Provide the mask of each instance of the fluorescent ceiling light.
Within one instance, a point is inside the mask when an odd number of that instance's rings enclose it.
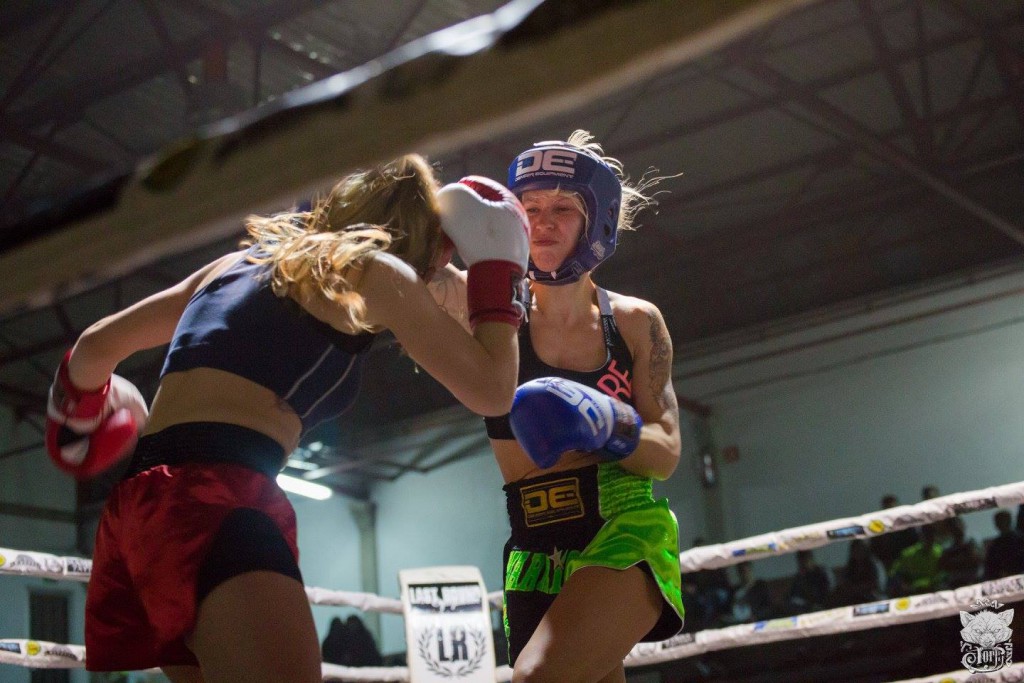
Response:
[[[321,468],[318,464],[293,458],[289,458],[286,464],[288,467],[310,471]]]
[[[280,487],[286,491],[318,500],[325,500],[331,497],[332,493],[331,489],[325,486],[293,477],[280,473],[277,477],[277,482]]]

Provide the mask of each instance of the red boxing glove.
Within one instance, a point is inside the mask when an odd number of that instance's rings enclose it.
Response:
[[[492,180],[478,176],[468,176],[456,183],[447,185],[438,192],[442,229],[453,243],[468,269],[467,282],[470,325],[482,322],[501,322],[518,326],[526,315],[524,277],[529,256],[529,221],[519,200],[503,186]]]
[[[47,451],[56,467],[78,479],[90,478],[109,468],[131,452],[137,440],[138,433],[148,419],[148,411],[145,401],[134,385],[120,376],[114,375],[99,389],[85,392],[71,382],[68,372],[69,351],[59,367],[48,397],[45,442]]]

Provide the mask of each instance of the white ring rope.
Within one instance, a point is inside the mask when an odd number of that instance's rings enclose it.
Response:
[[[997,599],[1001,602],[1014,602],[1024,599],[1024,574],[953,589],[848,606],[691,633],[683,633],[664,641],[652,643],[639,643],[625,659],[626,666],[637,666],[677,660],[708,652],[766,643],[865,630],[880,627],[929,620],[958,613],[980,598]]]
[[[984,674],[984,678],[979,678],[977,674],[973,674],[966,670],[919,678],[905,680],[897,683],[1021,683],[1024,679],[1024,663],[1017,663],[996,672]]]
[[[938,497],[914,504],[895,507],[863,515],[797,527],[720,544],[696,547],[681,553],[680,562],[683,573],[723,567],[749,560],[781,555],[801,550],[817,548],[837,541],[871,537],[909,528],[917,527],[959,515],[991,509],[1015,507],[1024,502],[1024,481],[1004,485]]]
[[[81,582],[88,582],[91,574],[92,560],[78,557],[65,557],[31,551],[17,550],[0,547],[0,575],[30,576],[58,580],[69,580]]]
[[[359,682],[404,683],[409,682],[409,671],[407,667],[348,667],[334,664],[322,663],[323,681],[330,681]]]
[[[1010,508],[1024,503],[1024,481],[938,497],[912,505],[899,506],[854,517],[838,519],[769,533],[729,542],[692,548],[679,554],[683,573],[723,567],[749,560],[782,555],[800,550],[817,548],[835,542],[875,536],[927,524],[962,514],[998,508]],[[90,559],[62,556],[0,547],[0,574],[43,577],[88,582],[92,563]],[[311,604],[354,607],[366,611],[393,613],[401,613],[401,601],[366,593],[342,591],[312,587],[306,588]],[[501,591],[488,594],[489,601],[500,609]]]
[[[922,621],[954,614],[981,597],[1012,603],[1024,599],[1024,574],[934,593],[894,598],[869,603],[679,635],[665,641],[638,644],[624,661],[630,667],[673,661],[708,652],[758,644],[864,630],[879,627]],[[681,553],[680,560],[684,573],[823,546],[833,542],[873,536],[923,525],[965,513],[1024,504],[1024,482],[1017,483],[949,495],[863,515],[788,529],[721,544],[698,547]],[[0,548],[0,575],[28,576],[88,582],[92,561],[87,559]],[[36,668],[83,668],[85,647],[28,640],[0,639],[0,662]],[[368,593],[306,587],[310,604],[351,607],[366,611],[402,614],[401,601]],[[408,681],[407,667],[345,667],[324,663],[324,680],[349,681]],[[1024,681],[1024,670],[1015,664],[998,672],[989,680],[1010,683]],[[901,683],[967,681],[969,671],[955,672]],[[498,667],[498,681],[511,681],[511,671],[508,667]],[[500,607],[503,594],[499,591],[488,594],[490,604]]]
[[[403,613],[401,600],[382,597],[371,593],[340,591],[315,587],[307,587],[306,592],[311,604],[326,606],[338,606],[353,607],[364,611],[399,614]]]

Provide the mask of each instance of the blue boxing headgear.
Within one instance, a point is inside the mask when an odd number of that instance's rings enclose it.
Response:
[[[554,272],[539,271],[531,259],[528,268],[528,278],[543,284],[558,285],[575,282],[585,273],[593,269],[615,251],[622,190],[620,181],[614,170],[600,158],[587,150],[559,141],[538,142],[518,155],[509,168],[508,188],[520,199],[526,191],[560,189],[577,193],[581,196],[587,211],[585,228],[575,249]]]

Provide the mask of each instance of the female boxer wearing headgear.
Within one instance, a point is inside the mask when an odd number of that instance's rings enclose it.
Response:
[[[48,406],[47,447],[57,466],[81,479],[106,469],[130,451],[141,431],[127,474],[109,496],[98,530],[86,610],[87,667],[91,670],[132,670],[160,666],[174,682],[259,681],[313,682],[322,680],[317,636],[298,566],[294,512],[274,478],[305,431],[346,409],[355,398],[366,350],[378,332],[389,328],[410,356],[472,410],[489,416],[509,410],[516,381],[516,333],[522,311],[509,284],[522,277],[527,262],[529,226],[518,200],[497,182],[471,177],[440,189],[429,164],[412,154],[344,179],[311,211],[247,219],[252,246],[207,265],[180,283],[88,328],[60,366]],[[471,334],[437,307],[424,282],[449,260],[453,246],[469,264]],[[136,351],[171,342],[148,424],[144,400],[128,382],[110,374],[120,361]]]
[[[487,419],[488,434],[504,479],[512,534],[505,548],[505,623],[515,681],[624,681],[623,658],[639,640],[660,640],[675,634],[682,626],[677,523],[665,500],[652,499],[652,479],[667,479],[677,466],[680,449],[677,403],[671,381],[672,349],[666,326],[658,309],[649,302],[609,292],[595,285],[590,273],[615,250],[618,230],[631,228],[636,211],[651,202],[642,189],[622,185],[620,164],[605,156],[586,131],[576,131],[567,142],[540,142],[517,156],[509,171],[509,188],[522,199],[532,226],[529,271],[532,300],[527,323],[520,328],[520,383],[510,416]]]

